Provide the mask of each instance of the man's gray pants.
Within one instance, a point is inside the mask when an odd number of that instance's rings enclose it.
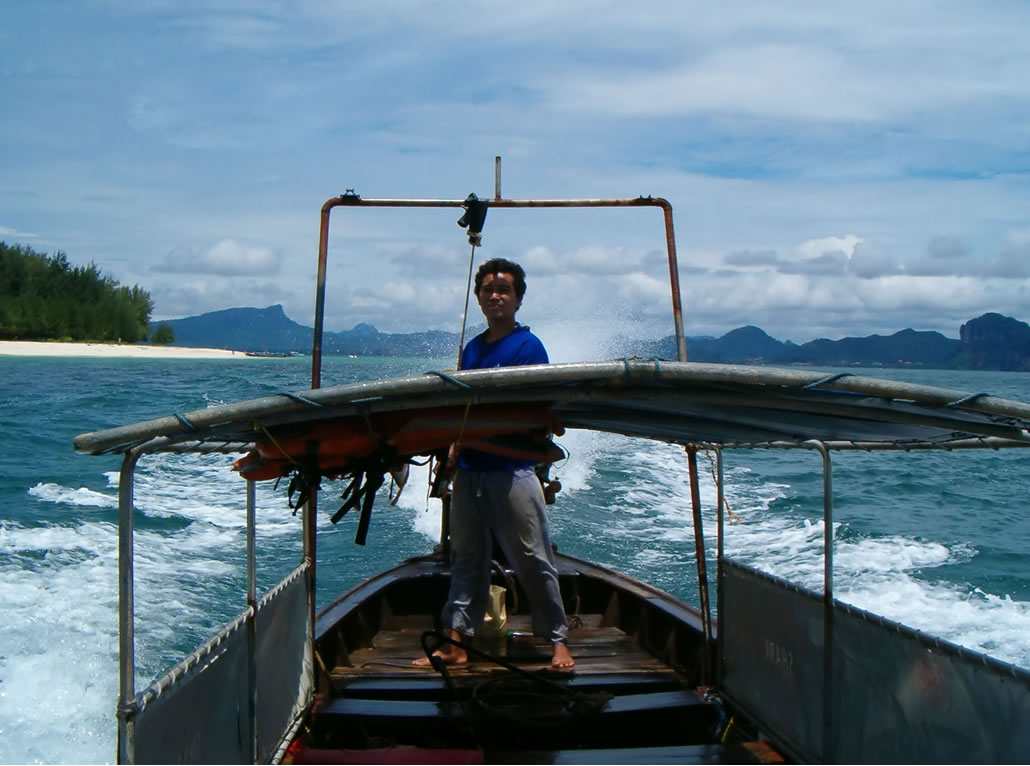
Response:
[[[528,598],[534,634],[546,638],[553,644],[567,642],[568,627],[559,587],[558,574],[550,542],[545,501],[540,483],[532,468],[509,471],[476,471],[459,468],[453,482],[450,521],[452,576],[449,595],[442,614],[442,623],[465,636],[471,636],[483,621],[488,603],[492,550],[492,531]]]

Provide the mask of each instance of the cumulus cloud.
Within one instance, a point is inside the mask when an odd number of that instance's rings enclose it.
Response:
[[[798,255],[806,259],[814,258],[828,252],[841,252],[847,256],[851,255],[855,246],[862,241],[862,237],[852,234],[841,236],[833,236],[809,239],[802,242],[797,248]]]
[[[280,266],[280,256],[269,248],[244,244],[234,239],[223,239],[207,250],[195,251],[185,248],[176,248],[168,252],[163,259],[152,267],[152,271],[159,272],[189,274],[208,274],[224,276],[270,276],[278,273]]]
[[[779,263],[778,270],[785,274],[803,274],[829,276],[843,275],[847,269],[848,259],[847,254],[840,250],[829,250],[817,256],[795,261],[783,261]]]
[[[899,271],[899,266],[886,252],[883,248],[874,243],[863,240],[854,245],[848,265],[849,271],[860,278],[869,279],[894,274]]]
[[[567,258],[567,266],[574,270],[588,273],[614,275],[631,273],[639,268],[636,258],[629,257],[625,248],[612,248],[599,245],[592,245],[572,251]]]
[[[928,242],[925,253],[918,257],[914,258],[907,264],[905,269],[906,273],[915,276],[939,276],[958,275],[970,273],[975,270],[976,265],[969,256],[969,249],[959,238],[948,236],[935,236]]]
[[[669,300],[670,291],[667,283],[643,273],[637,272],[626,275],[617,282],[618,295],[629,302],[638,306],[642,309],[649,309],[653,311],[656,307],[666,308]]]
[[[263,308],[271,305],[282,304],[287,315],[300,323],[310,325],[310,294],[308,290],[294,291],[277,282],[271,282],[258,279],[235,277],[231,279],[185,276],[172,283],[162,283],[149,291],[155,302],[154,320],[181,318],[224,309],[239,307]]]
[[[544,246],[535,246],[530,248],[523,254],[521,263],[528,274],[539,275],[553,275],[561,272],[561,265],[552,250]]]
[[[776,266],[779,262],[779,258],[775,250],[744,250],[727,254],[722,260],[726,265],[735,266]]]

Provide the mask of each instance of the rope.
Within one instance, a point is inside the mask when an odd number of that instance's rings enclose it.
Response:
[[[441,371],[430,370],[425,372],[426,375],[435,375],[447,382],[459,388],[466,389],[470,389],[470,386],[448,374]]]
[[[461,370],[461,360],[464,344],[469,298],[471,292],[472,274],[476,245],[472,243],[471,250],[466,293],[458,349],[456,369]]]
[[[718,480],[716,474],[716,469],[713,457],[709,448],[704,448],[704,454],[708,460],[713,483],[718,487]],[[735,522],[740,521],[740,517],[732,511],[724,491],[723,498],[723,504],[730,519]]]
[[[990,395],[986,392],[975,393],[970,394],[955,401],[946,404],[947,407],[958,407],[977,398]]]
[[[472,396],[470,395],[467,399],[462,421],[457,438],[454,443],[455,447],[455,453],[457,456],[457,452],[460,448],[461,441],[466,424],[469,412],[472,402]]]
[[[192,432],[197,430],[196,426],[189,421],[185,416],[177,412],[172,415],[185,427]]]
[[[275,438],[261,422],[256,420],[253,423],[253,428],[261,433],[277,448],[284,458],[294,465],[299,466],[299,464],[278,442]]]
[[[299,403],[314,407],[322,407],[322,404],[304,397],[298,394],[287,392],[280,392],[280,395],[288,398]]]
[[[851,376],[853,374],[844,372],[846,373],[841,373],[831,374],[811,383],[805,385],[802,388],[809,389],[821,386],[839,379],[845,377]]]

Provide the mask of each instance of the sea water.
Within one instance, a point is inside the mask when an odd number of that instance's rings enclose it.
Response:
[[[111,762],[115,759],[117,681],[117,510],[118,458],[76,455],[70,443],[80,433],[259,396],[308,389],[310,359],[172,360],[0,357],[0,610],[0,762]],[[1030,667],[1030,522],[1026,499],[1030,491],[1030,451],[896,454],[834,453],[834,579],[837,598],[1024,667]],[[244,482],[229,470],[234,456],[144,456],[137,471],[135,548],[137,689],[142,687],[244,610],[246,592]],[[617,568],[696,604],[697,573],[686,461],[681,448],[611,435],[570,431],[558,440],[570,455],[551,470],[564,486],[549,514],[553,538],[563,552]],[[726,494],[733,516],[724,536],[728,555],[818,591],[822,587],[822,463],[814,451],[725,453]],[[333,525],[327,521],[344,487],[327,485],[320,504],[317,601],[321,605],[362,579],[410,556],[427,553],[439,537],[439,507],[426,497],[427,469],[416,467],[395,507],[383,496],[376,504],[366,546],[354,546],[355,513]],[[285,488],[262,482],[258,489],[259,591],[270,587],[301,562],[300,520],[287,505]],[[1013,373],[884,370],[881,376],[1030,401],[1030,375]],[[323,373],[323,385],[443,369],[451,363],[422,359],[328,358]],[[716,542],[715,493],[711,463],[700,454],[701,492],[711,563]]]

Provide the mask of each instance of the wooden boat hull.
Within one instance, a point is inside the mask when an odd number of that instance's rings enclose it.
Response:
[[[443,555],[414,559],[365,581],[328,606],[316,619],[315,636],[320,701],[306,726],[308,733],[291,751],[295,762],[317,762],[359,751],[363,759],[404,755],[417,760],[434,755],[479,758],[476,762],[753,762],[782,759],[744,725],[727,732],[728,714],[718,699],[704,695],[704,677],[710,670],[699,611],[650,585],[596,565],[558,554],[560,585],[570,621],[570,644],[577,660],[573,672],[551,670],[548,643],[531,635],[529,619],[520,605],[509,615],[506,636],[473,639],[470,645],[484,654],[473,654],[468,665],[447,669],[446,678],[434,670],[414,667],[411,661],[423,653],[420,643],[425,631],[432,631],[448,589],[449,573]],[[509,611],[526,601],[516,584],[516,599],[509,598]],[[497,569],[495,583],[510,588],[514,584]]]

